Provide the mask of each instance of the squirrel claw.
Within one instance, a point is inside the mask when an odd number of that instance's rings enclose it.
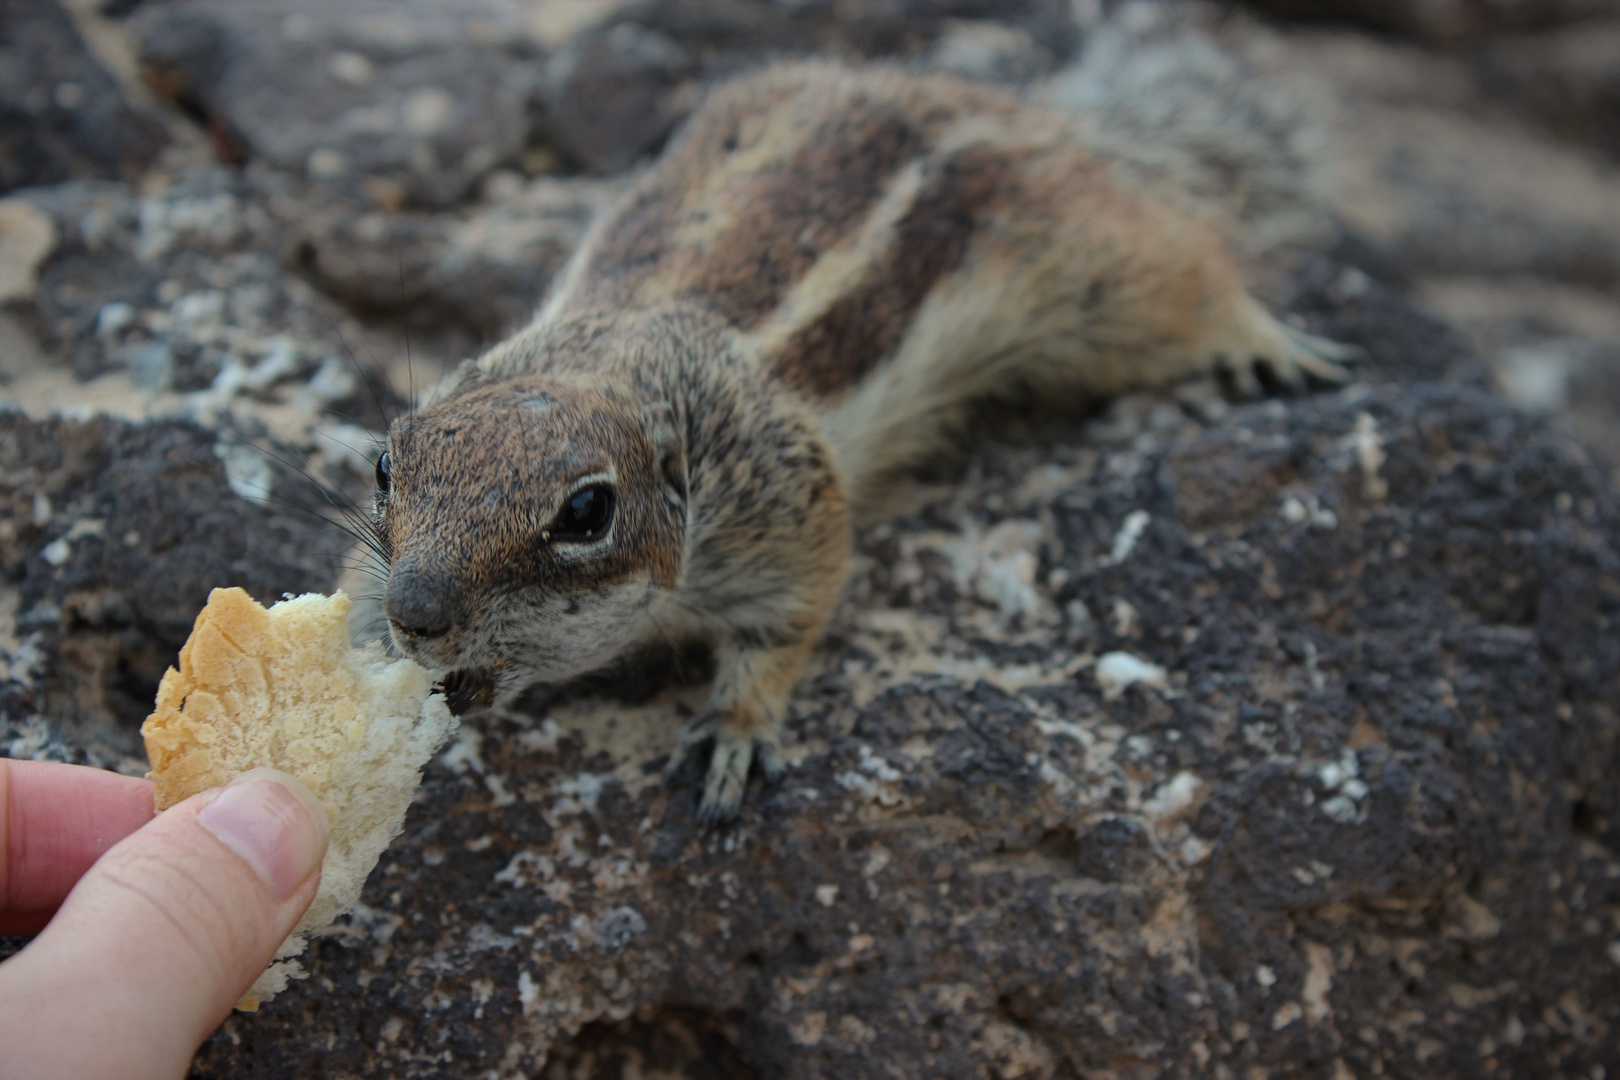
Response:
[[[703,825],[711,827],[736,818],[745,791],[750,766],[754,756],[754,740],[749,736],[737,736],[726,733],[718,733],[698,809],[698,818]]]
[[[1283,325],[1290,347],[1280,362],[1272,364],[1280,376],[1291,385],[1297,384],[1302,387],[1310,380],[1331,384],[1341,384],[1349,381],[1350,375],[1345,366],[1361,358],[1361,350]]]
[[[782,759],[778,745],[774,742],[765,740],[755,740],[755,761],[768,784],[776,784],[786,772],[786,764]]]
[[[713,748],[710,754],[697,815],[702,826],[713,827],[737,817],[746,789],[750,770],[756,763],[768,782],[777,780],[785,770],[775,741],[746,734],[737,734],[724,730],[711,714],[698,718],[686,727],[664,770],[665,781],[673,779],[698,745],[712,739]]]
[[[432,691],[442,695],[450,712],[459,717],[493,708],[496,702],[495,683],[490,672],[484,669],[468,669],[451,670],[433,687]]]
[[[666,783],[672,781],[691,757],[694,749],[707,740],[714,738],[716,733],[712,714],[705,714],[696,718],[683,727],[676,745],[672,750],[663,769],[663,778]]]
[[[1255,399],[1272,388],[1302,393],[1312,382],[1339,386],[1351,378],[1344,365],[1357,357],[1358,351],[1279,322],[1255,308],[1249,338],[1235,350],[1220,349],[1215,352],[1213,366],[1238,399]]]

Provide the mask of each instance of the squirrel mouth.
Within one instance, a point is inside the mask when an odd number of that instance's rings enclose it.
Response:
[[[495,682],[493,672],[484,668],[464,668],[449,672],[433,687],[433,691],[442,695],[450,712],[459,717],[470,711],[488,708],[494,702]]]

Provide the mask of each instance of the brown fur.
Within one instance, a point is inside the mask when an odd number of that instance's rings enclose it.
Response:
[[[816,397],[831,398],[855,385],[893,350],[903,336],[936,281],[959,267],[980,224],[979,213],[996,198],[1016,199],[1019,178],[1014,162],[1000,150],[974,148],[940,162],[925,177],[909,212],[898,222],[884,259],[870,267],[850,291],[830,304],[818,320],[804,327],[773,360],[773,372],[787,384]]]
[[[788,696],[805,672],[846,573],[853,517],[888,474],[936,448],[942,433],[971,401],[1019,387],[1074,401],[1230,365],[1242,375],[1263,361],[1285,379],[1334,374],[1332,346],[1282,328],[1248,297],[1220,229],[1171,191],[1156,191],[1087,146],[1081,125],[1005,94],[957,81],[819,64],[783,65],[715,91],[660,161],[592,231],[535,322],[492,350],[439,402],[391,431],[392,489],[378,500],[378,529],[392,555],[387,605],[398,644],[431,668],[488,671],[507,701],[533,679],[561,679],[603,664],[648,638],[702,636],[715,644],[718,671],[709,711],[688,734],[716,740],[701,807],[709,819],[734,812],[756,753],[769,769]],[[594,544],[554,542],[550,529],[566,498],[595,483],[611,484],[618,500],[611,535]]]

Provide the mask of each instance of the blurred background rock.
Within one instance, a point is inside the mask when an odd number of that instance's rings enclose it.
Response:
[[[1026,84],[1062,68],[1117,5],[1095,0],[900,0],[855,4],[818,0],[335,0],[6,0],[0,8],[0,190],[30,193],[0,206],[0,286],[9,398],[44,394],[19,339],[71,360],[78,379],[122,371],[140,389],[200,390],[234,361],[250,366],[278,347],[296,352],[276,382],[310,375],[347,344],[393,368],[408,334],[426,380],[443,360],[472,352],[525,317],[584,227],[638,162],[655,153],[707,82],[782,54],[889,58],[1008,84]],[[1333,212],[1376,270],[1468,333],[1489,360],[1500,390],[1525,407],[1550,413],[1613,465],[1620,461],[1620,120],[1620,0],[1257,0],[1216,5],[1225,44],[1306,106],[1322,125]],[[197,236],[240,257],[207,283],[170,266]],[[189,331],[215,314],[242,337],[275,324],[280,336],[229,346]]]

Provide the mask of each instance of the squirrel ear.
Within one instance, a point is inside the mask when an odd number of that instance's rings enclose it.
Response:
[[[659,403],[643,410],[642,421],[653,445],[659,475],[671,495],[683,505],[687,497],[687,473],[684,447],[673,410],[667,403]]]

